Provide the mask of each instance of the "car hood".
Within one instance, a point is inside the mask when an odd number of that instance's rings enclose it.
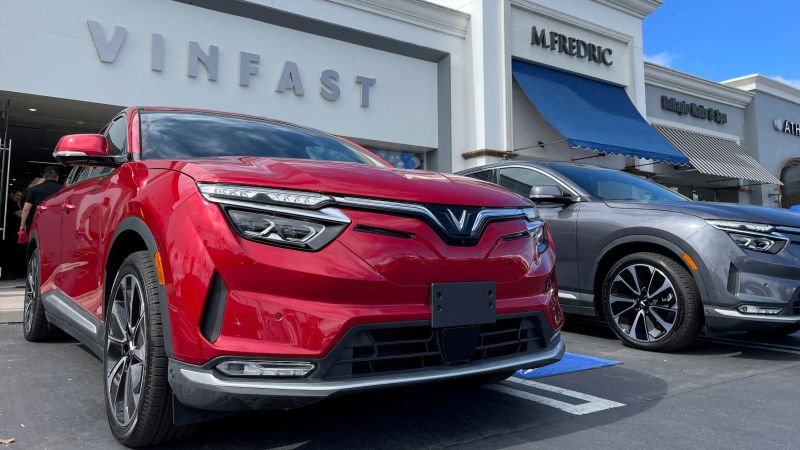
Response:
[[[175,161],[146,161],[147,165],[154,168],[166,168],[183,172],[199,182],[226,183],[318,192],[323,193],[423,203],[489,207],[507,207],[532,206],[528,200],[490,183],[460,176],[421,170],[407,170],[369,166],[364,164],[309,160],[248,157],[222,157]]]
[[[705,219],[727,220],[785,226],[800,227],[800,213],[791,212],[785,209],[758,206],[689,201],[681,202],[622,202],[610,201],[606,204],[611,208],[630,209],[641,209],[673,212],[693,215]]]

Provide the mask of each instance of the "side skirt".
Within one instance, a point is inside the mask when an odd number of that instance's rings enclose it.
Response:
[[[42,299],[48,321],[85,345],[101,359],[103,355],[103,347],[102,343],[105,332],[104,326],[99,320],[64,293],[57,289],[46,292],[42,295]]]
[[[581,293],[563,290],[559,290],[559,300],[565,313],[594,317],[597,315],[595,309],[592,295],[590,294]]]

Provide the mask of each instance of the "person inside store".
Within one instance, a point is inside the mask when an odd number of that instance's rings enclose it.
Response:
[[[2,278],[7,279],[17,278],[23,274],[23,268],[19,261],[16,240],[18,237],[9,230],[15,230],[19,227],[21,216],[23,193],[19,190],[14,190],[9,192],[5,212],[5,222],[6,232],[2,244],[2,272]]]
[[[31,227],[36,209],[43,201],[60,190],[62,186],[58,182],[58,178],[59,174],[58,169],[54,166],[47,166],[43,173],[44,182],[30,189],[23,205],[21,217],[20,231],[27,234]]]

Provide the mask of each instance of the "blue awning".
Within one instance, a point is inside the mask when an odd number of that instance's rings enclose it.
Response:
[[[623,155],[682,165],[689,164],[689,159],[669,143],[646,122],[631,101],[623,88],[569,73],[515,60],[512,63],[513,74],[528,98],[557,131],[575,148],[581,148],[603,153]]]

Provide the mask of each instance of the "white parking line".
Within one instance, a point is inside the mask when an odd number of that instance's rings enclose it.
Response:
[[[506,381],[513,383],[551,392],[561,395],[575,398],[587,402],[575,405],[539,395],[523,390],[513,388],[504,384],[498,384],[484,385],[485,388],[549,406],[576,415],[583,415],[623,406],[625,406],[625,404],[566,389],[537,382],[528,380],[514,378],[510,378]]]

